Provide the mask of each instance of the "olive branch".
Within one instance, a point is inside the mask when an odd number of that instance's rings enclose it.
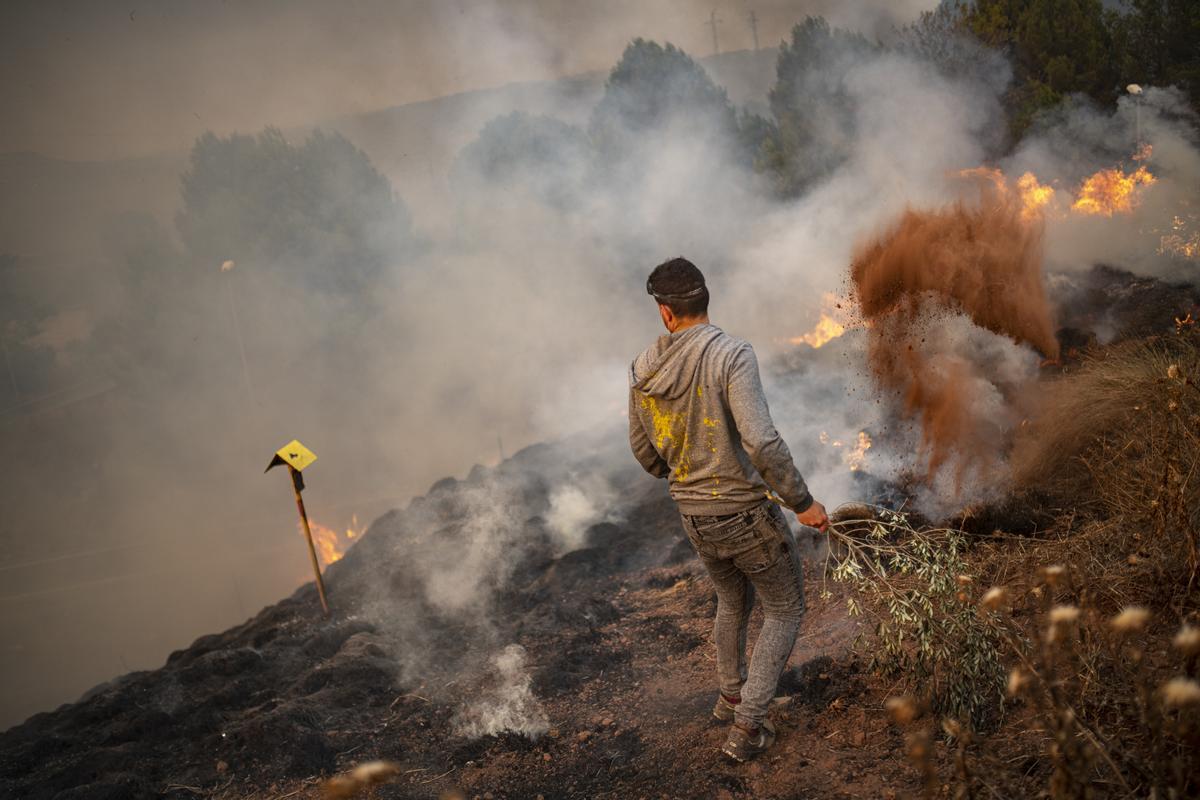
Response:
[[[852,616],[873,616],[878,644],[872,651],[869,667],[883,674],[904,676],[913,691],[926,695],[935,710],[981,728],[989,722],[1002,699],[1005,676],[994,631],[979,616],[965,589],[971,582],[963,555],[967,542],[964,532],[948,528],[916,528],[904,513],[874,506],[859,506],[855,509],[870,511],[870,519],[847,519],[830,524],[825,575],[834,581],[851,585],[860,596],[847,596],[847,611]],[[825,586],[822,597],[832,596]]]

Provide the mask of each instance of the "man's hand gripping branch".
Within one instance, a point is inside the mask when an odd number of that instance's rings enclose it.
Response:
[[[814,528],[823,533],[828,529],[830,522],[825,508],[821,503],[814,500],[810,506],[804,511],[796,514],[798,521],[803,525]]]

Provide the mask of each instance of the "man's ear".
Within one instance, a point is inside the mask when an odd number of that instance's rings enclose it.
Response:
[[[668,331],[673,331],[672,327],[676,320],[676,316],[668,306],[660,303],[658,306],[663,323]]]

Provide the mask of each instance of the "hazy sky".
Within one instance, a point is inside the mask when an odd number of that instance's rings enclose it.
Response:
[[[715,9],[722,51],[752,47],[749,13],[755,11],[761,46],[773,46],[806,14],[822,14],[835,23],[877,34],[935,4],[930,0],[792,0],[729,0],[716,4],[702,0],[609,0],[605,3],[562,0],[509,0],[505,2],[405,0],[228,0],[121,0],[8,0],[0,13],[0,89],[6,120],[0,132],[0,151],[30,150],[65,158],[101,159],[185,149],[203,131],[255,130],[268,123],[287,127],[467,90],[609,68],[633,36],[673,42],[697,56],[712,53],[709,13]]]

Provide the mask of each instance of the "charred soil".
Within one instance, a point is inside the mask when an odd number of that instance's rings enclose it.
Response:
[[[1194,309],[1195,293],[1098,271],[1076,287],[1098,305],[1067,325],[1093,328],[1098,315],[1118,319],[1099,302],[1116,291],[1158,298],[1147,345],[1120,339],[1147,335],[1148,316],[1117,320],[1126,331],[1110,351],[1088,337],[1064,345],[1064,361],[1045,374],[1071,396],[1081,386],[1096,424],[1079,434],[1061,422],[1034,439],[1055,444],[1028,452],[1027,474],[1079,475],[1079,480],[1051,483],[1045,476],[993,507],[973,509],[951,522],[968,541],[969,576],[960,593],[973,608],[992,583],[1006,587],[1014,642],[1043,642],[1050,603],[1078,606],[1077,637],[1060,624],[1062,686],[1074,686],[1072,717],[1031,690],[1005,707],[986,737],[946,737],[936,713],[918,717],[907,729],[889,723],[888,697],[922,687],[869,668],[877,645],[870,617],[847,614],[852,587],[828,579],[821,551],[808,546],[805,564],[807,615],[772,712],[780,737],[770,754],[745,766],[725,762],[717,753],[726,730],[710,718],[716,683],[710,632],[716,598],[684,537],[666,488],[589,442],[531,447],[495,468],[440,482],[406,509],[381,517],[350,552],[326,572],[334,614],[324,619],[312,584],[235,628],[201,638],[154,671],[131,673],[0,734],[0,796],[19,798],[318,798],[322,778],[377,758],[398,764],[398,778],[373,790],[376,798],[883,797],[991,789],[994,796],[1031,796],[1052,785],[1060,796],[1134,796],[1158,779],[1193,789],[1187,778],[1162,772],[1187,764],[1186,730],[1173,738],[1140,727],[1136,699],[1180,670],[1170,642],[1181,622],[1200,623],[1196,581],[1195,448],[1200,351],[1194,332],[1174,330],[1173,318]],[[432,598],[412,565],[432,563],[447,574],[472,550],[472,521],[495,497],[500,486],[507,507],[522,509],[499,544],[505,567],[489,573],[489,590],[453,614]],[[463,707],[494,689],[500,673],[488,659],[511,644],[523,648],[523,673],[545,723],[536,735],[464,733]],[[556,475],[611,485],[622,512],[587,528],[570,547],[554,539],[547,522]],[[1128,604],[1143,604],[1154,619],[1137,639],[1114,640],[1107,619]],[[1062,766],[1063,745],[1087,756],[1074,772]],[[923,740],[928,784],[908,757]],[[1092,731],[1069,727],[1077,717],[1104,737],[1105,747],[1085,744]],[[1130,653],[1143,660],[1135,675],[1128,668]],[[1129,391],[1154,401],[1129,404]],[[1146,430],[1145,447],[1127,444]]]
[[[818,598],[821,561],[807,563],[809,613],[772,713],[782,734],[775,750],[759,763],[741,766],[723,761],[717,752],[727,730],[710,719],[715,679],[709,633],[716,600],[699,562],[691,555],[664,487],[640,482],[630,518],[639,522],[592,525],[584,548],[522,564],[520,585],[503,592],[501,634],[524,647],[534,690],[551,728],[536,738],[506,733],[469,738],[456,733],[455,713],[480,685],[457,685],[453,664],[422,679],[406,679],[396,667],[395,640],[362,613],[379,576],[366,579],[367,561],[404,533],[404,511],[382,518],[349,556],[328,571],[333,617],[323,620],[312,584],[228,632],[203,637],[155,671],[134,673],[95,689],[78,702],[35,717],[1,735],[0,792],[20,798],[257,797],[319,797],[318,779],[365,760],[386,759],[402,765],[401,779],[377,789],[375,797],[438,797],[450,789],[487,797],[824,797],[883,796],[914,781],[901,755],[901,738],[886,722],[879,687],[850,646],[857,632],[840,596]],[[468,653],[472,632],[449,624],[429,630],[438,651]],[[454,503],[456,481],[418,502]],[[541,520],[532,519],[530,534],[536,537]]]

